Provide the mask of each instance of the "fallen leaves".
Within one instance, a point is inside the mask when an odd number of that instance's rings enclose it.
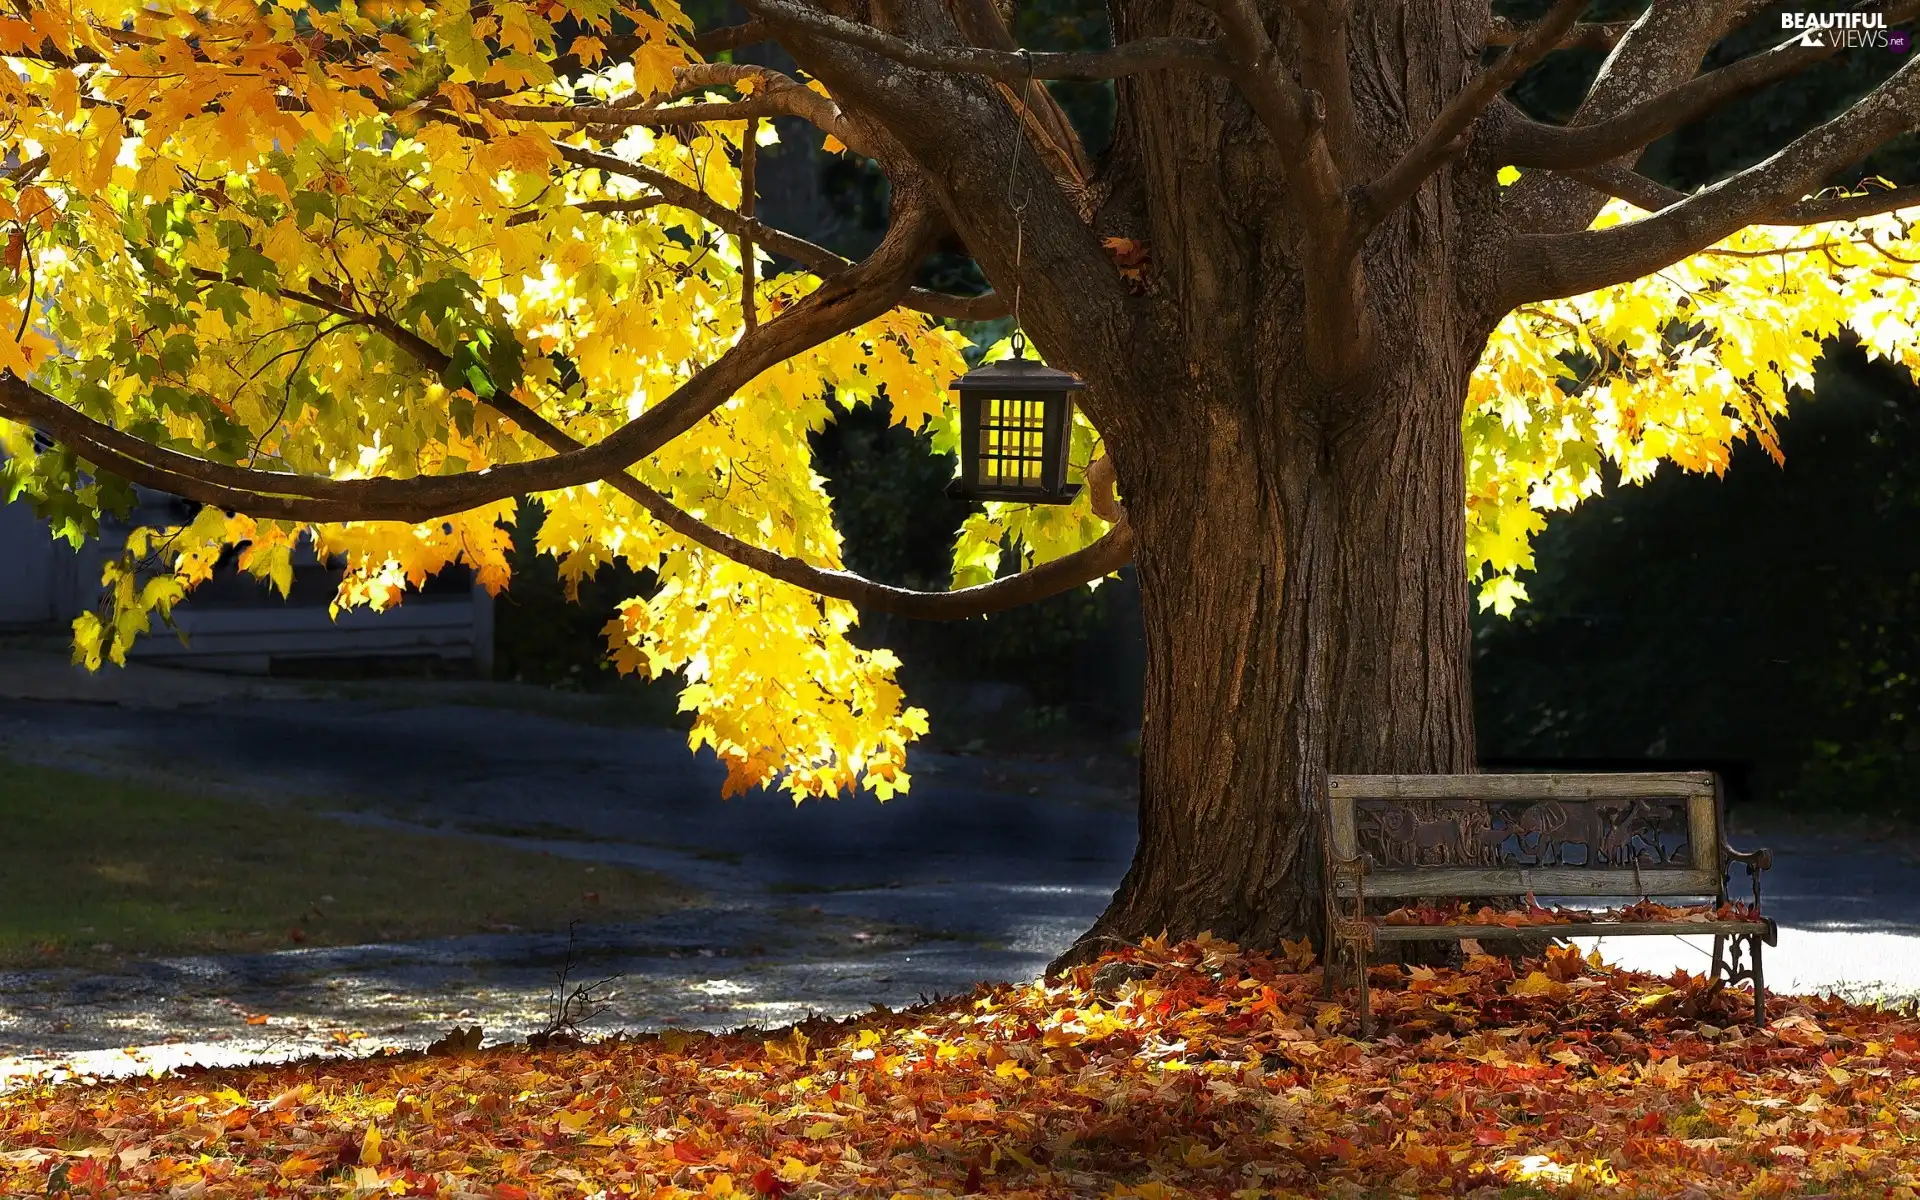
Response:
[[[1607,968],[1565,950],[1520,963],[1478,954],[1459,970],[1383,967],[1373,972],[1381,1038],[1358,1043],[1350,1010],[1319,999],[1320,977],[1299,948],[1276,959],[1208,941],[1146,946],[1050,985],[1002,986],[910,1011],[721,1037],[681,1032],[534,1051],[523,1046],[185,1073],[155,1080],[38,1088],[0,1099],[0,1194],[275,1196],[342,1195],[557,1198],[1004,1195],[1162,1198],[1175,1196],[1546,1195],[1834,1195],[1913,1196],[1920,1185],[1920,1021],[1829,1000],[1786,998],[1769,1028],[1750,1030],[1751,998],[1682,973],[1665,979]]]

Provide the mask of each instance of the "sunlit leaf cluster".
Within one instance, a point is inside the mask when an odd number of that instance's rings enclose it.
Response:
[[[575,128],[501,116],[502,105],[655,104],[706,95],[675,83],[693,56],[685,17],[672,2],[310,5],[27,5],[0,18],[0,327],[0,364],[92,416],[160,446],[213,461],[339,479],[447,474],[542,457],[550,451],[488,403],[510,397],[588,443],[642,414],[736,342],[743,326],[742,243],[699,215],[658,197],[676,183],[728,209],[739,205],[742,122]],[[905,788],[904,745],[926,727],[893,682],[894,659],[851,644],[852,608],[758,577],[667,531],[609,485],[532,496],[545,515],[538,542],[573,584],[616,559],[645,574],[651,585],[609,629],[616,663],[651,674],[684,671],[694,742],[715,747],[735,789],[779,780],[798,795]],[[780,363],[635,469],[645,483],[720,531],[826,568],[840,566],[839,535],[805,440],[840,405],[888,396],[896,420],[918,426],[941,411],[964,339],[902,310]],[[347,568],[335,607],[388,607],[442,568],[463,563],[490,590],[508,585],[511,501],[416,526],[387,522],[306,527],[203,510],[186,528],[137,533],[103,581],[103,605],[76,623],[77,657],[114,663],[224,556],[284,593],[301,539]],[[33,500],[61,533],[77,539],[131,494],[3,423],[8,495]],[[762,272],[754,303],[769,320],[818,286],[809,274]],[[571,152],[604,152],[639,168],[639,176],[578,165]],[[603,52],[616,39],[631,51],[616,61]]]
[[[1778,425],[1795,393],[1809,388],[1822,350],[1841,337],[1854,337],[1871,357],[1901,363],[1920,376],[1920,211],[1906,211],[1805,227],[1755,226],[1651,276],[1586,295],[1525,306],[1504,318],[1472,379],[1464,426],[1467,460],[1468,570],[1480,586],[1480,602],[1504,614],[1527,595],[1516,574],[1533,566],[1531,543],[1551,512],[1567,510],[1601,491],[1608,464],[1622,483],[1642,482],[1664,461],[1692,472],[1723,473],[1735,442],[1751,437],[1779,462]],[[1594,223],[1605,228],[1645,214],[1614,201]]]

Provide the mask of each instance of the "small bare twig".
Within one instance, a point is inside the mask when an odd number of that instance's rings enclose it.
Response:
[[[567,957],[556,972],[555,1009],[544,1028],[528,1038],[528,1044],[535,1047],[576,1044],[580,1041],[581,1027],[606,1014],[617,995],[610,987],[625,976],[623,972],[593,982],[568,986],[576,961],[577,921],[569,921]]]

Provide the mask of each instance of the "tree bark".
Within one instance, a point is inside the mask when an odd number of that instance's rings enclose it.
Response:
[[[1163,375],[1113,408],[1155,412],[1154,423],[1105,428],[1134,532],[1147,648],[1138,851],[1110,906],[1067,959],[1164,933],[1182,939],[1205,931],[1255,948],[1322,934],[1322,789],[1328,772],[1466,772],[1474,769],[1461,424],[1469,377],[1495,321],[1474,294],[1492,201],[1481,163],[1445,167],[1368,239],[1362,258],[1372,350],[1359,381],[1317,387],[1304,311],[1302,246],[1317,234],[1287,217],[1270,139],[1211,80],[1160,76],[1123,81],[1117,166],[1125,170],[1171,306],[1183,380]],[[1397,8],[1355,22],[1362,44],[1394,46],[1394,60],[1360,54],[1352,58],[1358,147],[1397,147],[1424,126],[1473,71],[1475,32],[1436,15]],[[1123,5],[1127,35],[1184,32],[1161,5]]]
[[[1128,489],[1147,649],[1138,850],[1106,914],[1077,945],[1073,960],[1160,933],[1181,939],[1204,931],[1255,947],[1318,934],[1321,927],[1321,787],[1330,772],[1467,772],[1474,767],[1460,425],[1468,364],[1439,355],[1404,359],[1377,383],[1380,399],[1365,419],[1329,431],[1299,394],[1274,394],[1249,417],[1240,406],[1209,406],[1148,450],[1147,487]]]

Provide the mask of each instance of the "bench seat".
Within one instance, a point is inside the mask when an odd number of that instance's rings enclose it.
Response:
[[[1370,919],[1375,941],[1427,941],[1443,938],[1483,940],[1524,936],[1583,937],[1650,935],[1760,935],[1770,944],[1778,944],[1773,920],[1743,921],[1739,920],[1630,922],[1610,921],[1539,924],[1518,926],[1453,924],[1435,925],[1388,924],[1377,919]]]

